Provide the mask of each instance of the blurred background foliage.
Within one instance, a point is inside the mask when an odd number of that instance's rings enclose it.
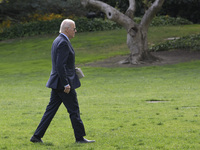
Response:
[[[113,29],[120,28],[120,26],[113,22],[107,20],[105,15],[94,8],[91,7],[83,8],[79,0],[15,0],[0,0],[0,40],[41,34],[52,33],[58,33],[60,23],[64,18],[68,18],[72,19],[76,21],[77,28],[79,32],[90,31],[108,30]],[[196,23],[200,23],[200,0],[181,0],[177,1],[171,0],[165,0],[163,7],[157,15],[152,22],[151,26],[168,25],[187,24]],[[141,18],[145,12],[151,5],[154,0],[136,0],[136,4],[135,21],[138,22],[142,19]],[[127,9],[129,4],[128,0],[100,0],[109,4],[124,13]]]
[[[34,19],[30,16],[36,16],[36,14],[44,15],[47,14],[58,14],[64,16],[69,16],[73,15],[78,16],[86,16],[89,11],[96,11],[96,9],[92,8],[91,7],[86,9],[81,6],[80,0],[25,0],[1,0],[0,3],[0,23],[2,23],[6,21],[14,22],[14,23],[31,21]],[[200,23],[200,1],[198,0],[165,0],[162,10],[158,13],[161,15],[168,15],[172,17],[179,17],[184,18],[193,22],[194,23]],[[137,9],[136,10],[135,16],[140,17],[145,13],[145,11],[151,4],[154,0],[136,0]],[[128,0],[100,0],[107,3],[123,12],[125,12],[128,7],[129,3]]]

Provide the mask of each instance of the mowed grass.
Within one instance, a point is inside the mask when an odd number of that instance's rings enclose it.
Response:
[[[84,67],[84,63],[90,62],[118,55],[123,55],[129,53],[125,43],[126,35],[124,30],[88,33],[79,33],[72,41],[77,56],[76,58],[77,66],[81,66],[86,77],[81,79],[82,87],[77,90],[82,119],[85,126],[88,139],[95,139],[97,143],[89,144],[75,144],[74,139],[73,132],[67,111],[62,104],[43,138],[44,144],[34,144],[28,141],[38,125],[48,103],[51,90],[44,87],[49,77],[51,66],[50,50],[52,42],[56,35],[19,39],[4,41],[0,43],[0,124],[0,149],[15,150],[62,150],[66,149],[79,150],[99,150],[106,149],[110,150],[123,149],[142,150],[151,149],[149,150],[162,149],[177,150],[200,149],[200,142],[199,138],[200,134],[200,123],[199,119],[200,113],[199,94],[200,84],[200,61],[195,61],[173,65],[132,68],[102,68]],[[197,25],[191,26],[150,28],[150,42],[155,43],[162,39],[173,36],[180,36],[195,33],[194,29]],[[160,34],[165,30],[172,30],[171,35]],[[153,33],[157,34],[158,38],[153,37]]]

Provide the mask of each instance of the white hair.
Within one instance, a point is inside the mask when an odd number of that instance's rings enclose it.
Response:
[[[59,33],[63,33],[66,28],[70,28],[72,24],[76,24],[75,23],[73,20],[69,19],[64,19],[61,24],[60,26],[60,30]]]

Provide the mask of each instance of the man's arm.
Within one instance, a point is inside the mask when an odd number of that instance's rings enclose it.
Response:
[[[56,66],[57,72],[61,81],[63,85],[64,88],[65,86],[69,88],[70,87],[66,85],[69,85],[69,81],[68,80],[66,67],[67,63],[67,61],[69,54],[69,48],[67,44],[68,43],[62,42],[58,47],[56,53]]]

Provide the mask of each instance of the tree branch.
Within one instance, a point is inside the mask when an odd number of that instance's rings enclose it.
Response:
[[[146,12],[143,17],[141,21],[140,25],[144,27],[144,26],[147,27],[148,30],[148,27],[156,14],[161,8],[165,0],[156,0]]]
[[[103,2],[96,0],[81,0],[81,4],[85,7],[89,5],[93,6],[97,8],[106,14],[108,19],[112,20],[113,21],[118,23],[128,30],[130,29],[130,25],[131,23],[132,27],[135,27],[136,25],[133,21],[133,20],[116,9],[109,5]],[[131,6],[133,5],[135,0],[128,0],[131,2]]]
[[[125,15],[127,15],[129,18],[133,19],[136,7],[136,5],[135,0],[129,0],[129,7],[126,12]]]

